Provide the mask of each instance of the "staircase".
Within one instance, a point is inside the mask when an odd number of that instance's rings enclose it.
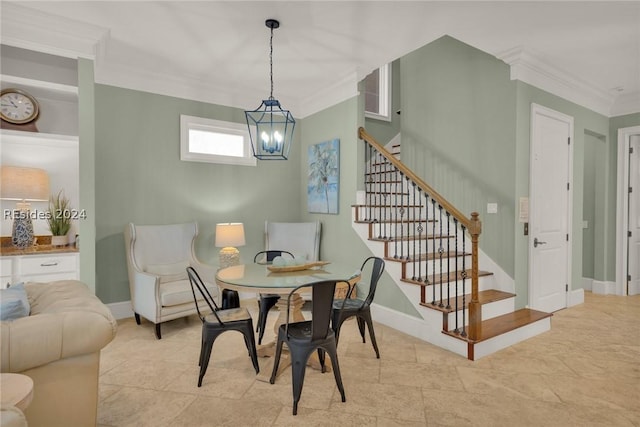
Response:
[[[515,295],[508,285],[497,283],[493,271],[479,270],[479,241],[481,226],[477,212],[468,218],[400,162],[400,145],[391,141],[388,151],[361,127],[358,134],[365,144],[365,198],[352,207],[353,228],[374,254],[385,259],[387,271],[422,318],[415,318],[378,307],[381,312],[376,316],[377,320],[468,358],[475,360],[550,329],[551,314],[529,309],[515,310]]]

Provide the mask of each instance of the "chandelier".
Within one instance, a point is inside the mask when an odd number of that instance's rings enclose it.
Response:
[[[257,109],[245,112],[254,157],[263,160],[287,160],[292,141],[295,124],[295,120],[289,111],[282,109],[280,102],[273,97],[273,31],[281,26],[278,20],[272,19],[267,19],[264,24],[271,30],[270,45],[270,74],[271,92],[269,98],[263,101]]]

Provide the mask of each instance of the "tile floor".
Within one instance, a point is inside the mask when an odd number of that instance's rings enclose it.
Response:
[[[552,319],[552,330],[529,340],[474,362],[379,324],[375,326],[382,359],[376,359],[370,343],[362,344],[354,319],[343,324],[339,349],[340,365],[348,401],[342,403],[332,374],[308,369],[297,416],[292,416],[292,397],[290,369],[283,372],[274,385],[257,380],[240,333],[225,333],[215,343],[209,368],[201,388],[197,387],[199,345],[201,325],[196,316],[163,324],[163,340],[155,340],[153,324],[145,322],[139,327],[132,318],[120,320],[117,338],[102,351],[98,419],[99,427],[114,426],[281,426],[285,425],[330,426],[640,426],[640,296],[624,297],[593,295],[587,291],[585,303],[556,313]],[[274,337],[270,326],[265,335],[265,342]],[[276,316],[272,312],[268,319],[273,322]],[[260,359],[261,368],[268,359]],[[255,307],[250,307],[256,320]]]

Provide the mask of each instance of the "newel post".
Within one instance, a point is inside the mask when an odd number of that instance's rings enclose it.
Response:
[[[476,211],[471,214],[471,223],[469,229],[472,245],[472,266],[471,271],[472,285],[471,300],[469,304],[469,339],[473,341],[478,340],[481,335],[481,307],[479,301],[478,286],[478,246],[479,236],[481,233],[481,222],[479,219],[479,215]]]

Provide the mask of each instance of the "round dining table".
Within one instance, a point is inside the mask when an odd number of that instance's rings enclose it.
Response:
[[[255,263],[238,265],[220,269],[216,274],[215,280],[220,288],[233,290],[241,292],[250,292],[282,295],[276,305],[279,311],[279,315],[274,325],[275,340],[257,347],[259,357],[270,357],[274,355],[279,326],[287,322],[287,296],[298,286],[326,280],[336,280],[345,282],[352,286],[359,282],[361,272],[352,265],[331,262],[324,265],[293,271],[271,271],[279,268],[268,265]],[[304,297],[297,292],[292,295],[289,308],[289,316],[290,322],[297,322],[306,320],[301,310],[304,304]],[[261,370],[258,379],[268,383],[273,365],[273,357]],[[316,369],[321,369],[316,355],[310,359],[310,366]],[[291,363],[287,360],[281,359],[279,373]],[[288,268],[283,268],[279,270],[288,270]],[[303,296],[305,291],[302,289]]]

